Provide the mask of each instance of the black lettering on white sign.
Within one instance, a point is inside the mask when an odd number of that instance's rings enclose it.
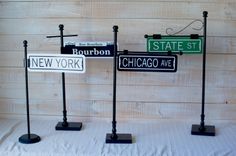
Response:
[[[84,73],[85,71],[85,57],[82,55],[65,55],[43,54],[45,55],[39,54],[29,54],[28,56],[29,64],[28,69],[29,71],[48,72],[65,72],[80,73]]]

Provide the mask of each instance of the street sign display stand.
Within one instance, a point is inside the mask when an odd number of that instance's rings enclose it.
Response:
[[[66,101],[66,97],[65,80],[65,74],[63,71],[62,76],[62,86],[63,102],[63,122],[58,122],[58,123],[55,128],[57,130],[64,130],[77,131],[81,130],[82,126],[82,123],[80,122],[68,122],[67,120],[67,116]],[[62,54],[63,45],[64,47],[64,42],[63,38],[66,37],[70,37],[77,36],[79,35],[63,35],[64,25],[60,24],[59,26],[60,34],[59,36],[47,36],[47,38],[56,38],[60,37],[61,43],[61,52]]]
[[[171,34],[167,33],[169,35],[167,36],[162,36],[158,34],[155,34],[151,36],[147,35],[143,36],[148,39],[147,40],[147,51],[151,53],[155,52],[160,53],[166,53],[167,51],[176,52],[180,52],[184,54],[203,54],[202,77],[202,97],[201,116],[201,120],[200,125],[195,125],[197,124],[192,125],[191,135],[198,135],[215,136],[215,126],[211,125],[205,125],[204,121],[205,117],[204,111],[205,107],[205,84],[206,62],[206,41],[207,21],[207,17],[208,11],[203,11],[204,23],[200,20],[195,20],[179,31],[175,33]],[[202,26],[200,29],[193,28],[196,30],[200,30],[204,28],[203,36],[199,36],[198,34],[192,34],[188,36],[180,36],[176,35],[184,30],[188,27],[195,22],[201,22]],[[174,30],[171,28],[169,28],[165,31],[168,32],[167,30]]]
[[[215,136],[215,126],[211,125],[205,125],[204,118],[205,120],[205,113],[204,115],[205,105],[205,82],[206,64],[206,38],[207,32],[206,34],[207,28],[207,18],[208,12],[206,11],[203,12],[204,22],[204,36],[203,53],[203,57],[202,74],[202,99],[201,116],[201,120],[200,125],[194,124],[192,126],[191,134],[194,135],[214,136]]]
[[[114,38],[114,51],[113,72],[113,112],[112,129],[112,133],[110,133],[106,134],[106,143],[114,143],[127,144],[131,144],[132,142],[132,135],[130,134],[117,134],[116,125],[117,124],[116,119],[116,81],[117,63],[117,38],[118,26],[113,26]]]
[[[29,107],[29,100],[28,83],[28,72],[27,67],[28,69],[27,53],[27,41],[25,41],[27,40],[23,41],[24,46],[25,60],[24,58],[25,72],[25,77],[26,93],[26,101],[27,117],[27,127],[28,133],[23,135],[19,138],[19,142],[25,144],[30,144],[39,142],[41,139],[38,135],[34,134],[31,134],[30,129],[30,124]]]

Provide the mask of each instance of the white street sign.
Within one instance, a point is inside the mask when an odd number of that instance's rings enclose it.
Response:
[[[83,55],[70,55],[52,54],[28,54],[27,59],[28,57],[28,69],[29,71],[46,72],[58,72],[77,73],[84,73],[86,69],[85,62],[85,56]]]

